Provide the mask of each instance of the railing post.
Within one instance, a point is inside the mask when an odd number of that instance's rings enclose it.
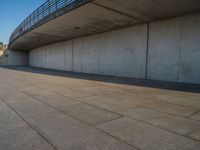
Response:
[[[47,15],[50,15],[50,11],[51,5],[50,4],[50,0],[49,0],[48,5],[48,12],[49,14]]]
[[[57,4],[58,0],[54,0],[56,1],[56,12],[57,10],[57,6],[58,8]]]
[[[34,18],[34,13],[32,14],[33,26],[35,23],[35,18],[34,20],[35,16]]]
[[[40,16],[39,11],[38,9],[37,14],[37,20],[38,18],[37,22],[39,22],[39,14]]]
[[[44,18],[44,8],[45,4],[42,8],[42,18]]]
[[[64,8],[66,6],[67,2],[66,1],[68,0],[64,0],[64,5],[65,3]]]

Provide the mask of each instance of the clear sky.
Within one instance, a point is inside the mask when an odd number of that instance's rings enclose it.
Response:
[[[42,4],[47,0],[0,0],[0,42],[3,42],[4,44],[8,44],[9,38],[9,37],[16,27],[29,15]]]

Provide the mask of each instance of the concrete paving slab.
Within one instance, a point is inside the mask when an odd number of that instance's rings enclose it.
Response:
[[[2,96],[6,95],[4,96],[10,95],[14,95],[12,94],[18,93],[18,90],[14,89],[14,88],[7,85],[8,86],[1,85],[0,87],[1,91],[0,89],[0,95]],[[4,84],[5,84],[5,83],[4,82]]]
[[[87,142],[92,140],[94,139],[98,139],[99,137],[106,136],[105,134],[69,116],[49,107],[49,106],[42,103],[33,99],[32,101],[25,101],[16,103],[12,102],[8,104],[14,109],[32,125],[34,126],[35,130],[36,130],[45,136],[45,138],[49,140],[53,145],[59,149],[65,149],[75,145],[78,145],[82,143],[87,145]],[[110,140],[116,140],[109,136],[106,138],[110,138]],[[100,142],[102,141],[97,141]],[[122,146],[124,145],[123,143]]]
[[[49,91],[44,89],[39,88],[33,85],[28,85],[30,86],[25,86],[21,88],[17,88],[20,90],[32,96],[41,96],[52,95],[52,92]]]
[[[14,69],[0,68],[0,95],[7,104],[23,118],[25,122],[32,126],[32,130],[39,134],[41,138],[46,140],[58,149],[80,150],[106,150],[153,149],[195,149],[199,150],[199,131],[198,126],[199,122],[198,115],[199,107],[198,107],[200,95],[199,93],[188,92],[176,90],[168,90],[156,87],[156,88],[145,86],[144,81],[135,80],[136,84],[134,85],[130,82],[123,82],[122,78],[116,78],[87,75],[85,79],[82,75],[69,73],[65,76],[65,72],[53,71],[46,71],[41,69],[26,67],[17,67]],[[16,135],[20,132],[15,133],[15,125],[9,126],[9,130],[5,130],[4,135],[12,136],[12,134]],[[0,117],[4,120],[8,119],[6,115],[0,113]],[[6,127],[4,122],[0,121],[0,126]],[[12,121],[18,125],[18,121],[14,119]],[[9,137],[3,141],[8,143]],[[17,143],[22,143],[26,140],[23,140]],[[27,138],[28,143],[32,141]],[[125,114],[126,117],[120,116]],[[24,147],[19,147],[20,150]]]
[[[190,116],[189,118],[199,121],[200,121],[200,112],[199,112],[197,113],[196,113]]]
[[[93,106],[81,103],[77,103],[77,104],[70,105],[64,108],[63,107],[63,111],[69,114],[74,117],[79,119],[84,122],[93,126],[94,125],[100,124],[105,122],[111,120],[121,117],[121,115],[116,114]]]
[[[55,92],[60,94],[66,96],[73,98],[80,98],[85,97],[92,96],[95,95],[90,93],[79,91],[81,90],[67,89],[68,90],[64,89],[57,89]]]
[[[3,150],[48,150],[54,150],[54,148],[33,129],[23,120],[14,112],[4,103],[0,100],[0,149]]]
[[[148,100],[150,101],[141,102],[141,104],[138,104],[139,106],[152,109],[155,110],[167,113],[176,115],[184,117],[190,116],[192,114],[199,111],[199,108],[190,107],[174,104],[162,101],[151,99]]]
[[[83,92],[90,93],[94,95],[100,95],[107,96],[111,96],[119,94],[125,94],[127,93],[118,88],[107,86],[99,84],[100,85],[86,87],[76,88],[79,90]]]
[[[88,140],[87,143],[81,143],[77,145],[74,145],[66,149],[67,150],[138,150],[138,148],[133,147],[129,145],[125,144],[124,143],[119,141],[112,138],[110,138],[107,136],[101,136],[96,139]]]
[[[81,103],[77,100],[73,99],[70,97],[65,96],[54,93],[49,94],[51,95],[45,95],[33,96],[33,97],[46,103],[55,107],[62,108],[64,108],[70,105],[74,105],[73,104]]]
[[[124,118],[117,119],[103,124],[102,125],[98,125],[98,128],[118,138],[143,150],[153,150],[157,149],[162,150],[175,150],[179,149],[184,150],[192,149],[196,150],[200,148],[200,143],[192,140],[183,136],[182,136],[172,133],[166,131],[146,124],[141,122],[124,117]]]
[[[1,97],[6,101],[18,101],[30,99],[32,98],[28,95],[20,91],[17,91],[17,92],[10,94],[4,95],[0,95],[0,97]]]
[[[155,93],[151,94],[146,94],[145,98],[146,96],[147,98],[151,97],[151,99],[155,99],[160,100],[171,103],[185,106],[200,108],[200,101],[199,96],[192,95],[194,96],[183,94],[185,93],[180,94],[176,94],[172,93],[171,94],[163,93],[162,94],[158,93]]]
[[[135,104],[127,103],[122,101],[118,101],[114,99],[105,97],[106,96],[91,96],[89,97],[83,98],[79,98],[80,101],[83,101],[87,103],[103,109],[110,110],[108,111],[116,112],[116,113],[126,109],[131,108],[136,106]]]
[[[111,100],[117,101],[121,103],[128,103],[130,107],[131,105],[139,106],[147,108],[154,109],[159,111],[184,117],[188,116],[200,110],[200,108],[196,107],[194,107],[184,106],[184,100],[182,105],[180,104],[176,104],[159,100],[152,97],[150,93],[149,97],[144,97],[139,94],[132,92],[134,93],[124,91],[124,89],[122,89],[120,90],[122,91],[117,93],[111,92],[108,94],[103,95],[99,94],[100,97],[103,97],[100,99],[108,99],[105,101],[113,101]],[[93,103],[95,101],[91,102],[93,100],[85,100],[87,101]],[[92,98],[87,98],[89,99],[93,98],[91,97]],[[82,99],[84,100],[86,99]],[[122,93],[123,92],[125,93]],[[144,93],[145,95],[145,92]]]
[[[186,135],[200,128],[200,123],[199,123],[195,121],[180,117],[171,115],[164,113],[143,108],[139,107],[137,107],[125,111],[120,114],[122,114],[128,117],[146,122],[164,129],[166,129],[170,131],[184,135]]]
[[[193,138],[199,141],[200,141],[200,129],[198,130],[197,130],[193,132],[189,135],[188,136]]]
[[[130,94],[126,93],[128,94],[114,94],[102,96],[103,95],[98,96],[83,98],[84,99],[81,98],[79,99],[95,105],[101,106],[99,103],[105,104],[105,106],[102,105],[102,107],[107,109],[111,109],[116,112],[121,109],[121,110],[125,109],[123,107],[130,108],[135,106],[139,106],[155,110],[184,117],[188,116],[200,110],[199,108],[190,107],[174,104],[158,100],[153,99],[152,100],[150,96],[148,99],[134,94]],[[119,109],[113,107],[116,105],[119,104]],[[107,108],[109,104],[110,102],[110,106],[111,107]],[[123,106],[121,105],[123,102]]]
[[[58,109],[88,124],[93,125],[99,124],[113,119],[121,117],[121,115],[115,114],[98,108],[93,106],[82,103],[74,99],[60,95],[56,94],[51,94],[53,95],[41,96],[35,96],[37,99],[42,101],[49,105]]]

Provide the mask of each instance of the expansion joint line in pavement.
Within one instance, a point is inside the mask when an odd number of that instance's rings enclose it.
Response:
[[[22,92],[28,95],[38,101],[49,106],[50,107],[57,110],[58,111],[63,113],[77,120],[78,120],[83,123],[88,125],[89,126],[94,128],[108,135],[113,137],[118,140],[132,146],[134,146],[134,148],[138,148],[136,147],[135,146],[125,142],[125,141],[122,140],[117,138],[118,137],[115,137],[110,134],[105,132],[100,129],[95,127],[96,126],[92,126],[86,122],[83,121],[63,111],[54,106],[51,105],[41,100],[36,97],[35,97],[30,94],[25,92],[26,91],[20,90]],[[132,119],[137,121],[142,122],[151,126],[159,128],[168,132],[182,136],[186,138],[189,138],[199,142],[199,141],[193,138],[189,137],[186,135],[181,134],[176,132],[174,132],[170,130],[157,126],[139,119],[131,118]],[[82,103],[88,105],[95,107],[95,108],[104,110],[109,112],[112,113],[119,115],[120,116],[114,119],[105,121],[104,123],[107,122],[114,121],[112,120],[118,119],[124,117],[123,115],[113,112],[109,110],[100,108],[94,105],[90,104],[87,103],[71,97],[70,98],[74,100]],[[64,95],[59,93],[58,93],[54,91],[53,93],[66,97],[68,97]],[[11,86],[18,90],[19,90],[18,88],[9,83],[7,83]],[[40,88],[42,87],[39,87],[36,85],[32,83],[29,83],[32,85],[36,87]],[[178,117],[179,117],[181,116],[170,113],[167,113],[167,114],[174,115]],[[136,106],[139,107],[144,108],[146,107],[143,107],[139,105]],[[154,109],[148,108],[145,109],[149,109],[152,110]],[[194,114],[198,113],[199,112],[195,112]],[[47,89],[43,88],[42,89],[46,90]],[[158,111],[158,112],[162,112],[163,113],[162,111]],[[187,118],[190,120],[192,119]],[[91,96],[86,96],[89,97]],[[50,91],[49,89],[48,91]]]
[[[138,150],[142,150],[141,149],[131,144],[127,143],[127,142],[120,139],[100,129],[95,126],[93,126],[73,116],[53,106],[43,101],[42,101],[35,97],[31,95],[30,94],[18,89],[14,86],[9,83],[8,83],[9,85],[18,90],[26,94],[27,95],[28,95],[34,99],[54,109],[58,111],[75,119],[87,125],[88,126],[89,126],[103,133],[108,136],[112,137],[112,138],[116,139],[116,140],[126,144]],[[50,144],[54,147],[52,148],[55,148],[55,150],[59,150],[48,140],[49,139],[45,137],[38,131],[37,130],[37,129],[29,123],[17,112],[8,104],[3,100],[4,103],[11,109],[21,118],[32,128],[43,138]],[[123,117],[122,115],[117,118],[116,119],[122,118]]]
[[[31,95],[30,94],[23,91],[22,92],[30,96],[36,100],[50,107],[51,108],[52,108],[60,112],[73,118],[76,120],[77,120],[87,125],[87,126],[91,126],[90,127],[95,129],[109,136],[110,136],[115,139],[122,142],[123,143],[124,143],[132,147],[138,149],[136,150],[141,150],[141,149],[135,146],[128,143],[127,142],[120,139],[100,129],[96,127],[98,125],[95,125],[93,126],[84,121],[80,120],[79,118],[75,117],[74,116],[69,114],[70,113],[66,113],[66,112],[61,110],[56,107],[49,104]],[[109,120],[104,122],[103,123],[115,120],[116,119],[118,119],[123,117],[125,116],[120,115],[120,116],[114,119]]]
[[[108,133],[105,132],[100,129],[95,127],[96,126],[91,126],[91,125],[73,116],[61,110],[56,107],[49,104],[33,96],[28,93],[24,92],[25,91],[20,90],[21,91],[26,94],[27,94],[38,101],[40,101],[40,102],[45,104],[54,109],[58,110],[58,111],[63,113],[77,120],[78,120],[83,123],[88,125],[89,126],[94,128],[114,138],[131,146],[138,149],[138,148],[133,145],[130,144],[120,139],[117,139],[119,138],[113,136]],[[188,138],[192,139],[199,142],[198,140],[192,138],[187,136],[188,135],[183,135],[179,133],[174,132],[164,128],[159,127],[144,121],[132,118],[131,119],[142,122],[151,126],[159,128],[163,130],[165,130],[174,134],[175,134]],[[53,93],[60,95],[61,95],[65,97],[68,97],[66,96],[56,92]],[[111,120],[111,121],[123,117],[123,115],[119,117]],[[36,87],[40,88],[42,87],[39,87],[32,83],[29,83]],[[101,109],[103,108],[101,108],[91,105],[91,106]],[[18,90],[16,87],[10,84],[13,87]],[[71,98],[77,101],[78,101],[80,100],[78,100],[73,98]],[[199,111],[196,112],[191,115],[198,113]],[[85,102],[80,101],[82,104],[83,103]],[[104,122],[109,122],[110,120],[106,121]],[[104,110],[108,111],[109,110],[104,109]],[[89,105],[88,104],[88,103],[85,103],[85,104]],[[47,89],[43,88],[41,89],[45,89],[45,90]],[[113,112],[109,111],[110,112],[112,113]],[[140,107],[142,106],[137,106]],[[174,115],[177,116],[179,115]],[[115,114],[117,114],[116,112]],[[186,117],[188,117],[187,115]]]
[[[32,125],[27,121],[24,119],[26,118],[24,118],[16,111],[1,97],[2,102],[7,106],[19,117],[30,127],[42,138],[56,150],[58,150],[55,145],[54,145],[49,141],[51,140],[49,140],[44,136]]]

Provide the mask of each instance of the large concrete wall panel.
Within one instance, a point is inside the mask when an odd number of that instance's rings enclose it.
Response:
[[[72,41],[65,41],[67,42],[58,43],[50,45],[35,49],[30,51],[29,56],[29,65],[31,66],[47,68],[61,70],[65,70],[72,71]]]
[[[187,82],[200,83],[200,38],[200,15],[194,15],[190,16],[182,17],[180,21],[181,25],[180,40],[180,60],[179,77],[179,81],[183,82]]]
[[[200,83],[200,67],[199,63],[200,57],[200,13],[195,15],[190,15],[162,21],[156,22],[150,24],[149,40],[148,65],[147,67],[148,69],[147,75],[148,79],[162,80],[169,81],[181,82],[196,83]]]
[[[100,61],[99,70],[100,74],[106,74],[122,76],[129,77],[135,77],[144,78],[145,76],[146,55],[147,45],[147,25],[138,25],[140,26],[135,26],[133,27],[107,33],[101,35],[101,40],[100,44],[101,48],[101,53],[99,61]]]
[[[72,41],[66,41],[68,42],[64,42],[50,45],[45,47],[46,51],[45,57],[46,61],[46,68],[49,68],[61,70],[67,70],[71,71],[72,69]]]
[[[83,38],[76,38],[78,39],[74,39],[73,42],[73,71],[78,72],[82,72],[82,52],[83,42]]]
[[[120,30],[104,33],[92,36],[85,37],[74,40],[73,45],[73,70],[75,71],[89,73],[95,73],[99,74],[112,75],[128,77],[138,77],[145,78],[146,53],[147,47],[147,25],[142,25]]]
[[[149,45],[147,71],[147,75],[148,79],[164,80],[171,81],[177,81],[178,77],[178,71],[179,51],[179,35],[180,31],[179,30],[180,24],[179,19],[171,19],[173,20],[168,20],[164,21],[151,23],[150,26],[149,31],[150,29],[149,36]]]
[[[91,36],[90,36],[83,38],[82,43],[82,50],[79,51],[82,52],[82,72],[91,73],[99,73],[99,57],[101,57],[101,53],[102,49],[101,48],[101,44],[104,44],[100,42],[101,34],[97,34],[99,35]]]
[[[45,48],[44,47],[40,47],[42,48],[38,48],[33,50],[29,52],[29,65],[37,67],[45,67],[44,64],[45,59],[44,61],[45,58],[44,56]]]
[[[4,53],[0,58],[0,65],[3,66],[17,66],[28,65],[28,52],[26,51],[13,50],[7,49]]]

